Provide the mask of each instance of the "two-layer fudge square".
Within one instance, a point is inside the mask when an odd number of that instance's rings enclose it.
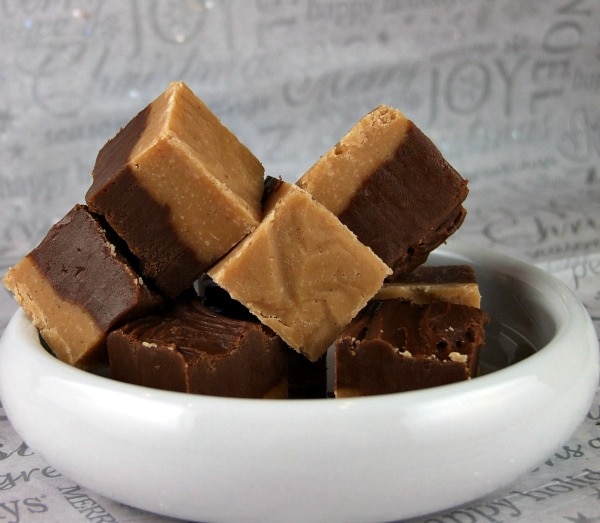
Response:
[[[105,340],[110,329],[122,322],[148,312],[163,302],[162,297],[150,290],[112,241],[100,219],[82,205],[76,205],[67,215],[53,226],[39,245],[7,272],[3,281],[28,316],[39,330],[43,339],[58,358],[70,364],[80,367],[90,366],[105,358]]]
[[[381,105],[361,119],[342,139],[323,156],[296,182],[337,216],[397,274],[406,273],[425,262],[430,252],[445,241],[462,223],[466,213],[462,203],[468,194],[467,183],[444,158],[428,137],[419,130],[415,124],[396,109]]]
[[[167,296],[175,296],[188,287],[209,266],[257,226],[261,218],[261,201],[263,188],[264,170],[260,162],[218,119],[209,109],[183,82],[173,82],[168,89],[134,118],[110,141],[99,152],[93,171],[93,182],[86,195],[86,202],[93,211],[103,216],[137,258],[143,275],[152,280]]]

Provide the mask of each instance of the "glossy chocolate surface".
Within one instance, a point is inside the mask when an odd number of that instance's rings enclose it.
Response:
[[[263,397],[287,379],[287,363],[284,345],[278,337],[260,324],[226,317],[204,306],[199,298],[180,301],[162,313],[145,317],[130,323],[111,333],[107,339],[112,377],[122,381],[163,389],[185,392],[238,397]]]

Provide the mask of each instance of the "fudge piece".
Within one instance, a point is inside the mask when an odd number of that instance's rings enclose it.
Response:
[[[204,306],[200,298],[177,301],[163,312],[138,319],[111,332],[107,341],[111,374],[114,379],[140,385],[167,390],[221,396],[261,398],[287,398],[287,374],[286,349],[281,339],[261,324],[228,318]]]
[[[336,341],[334,386],[336,398],[398,392],[443,385],[468,379],[477,374],[479,351],[485,340],[484,326],[488,319],[486,313],[477,308],[445,302],[434,302],[423,305],[411,303],[404,300],[385,300],[371,302]]]
[[[325,398],[327,394],[327,375],[326,361],[325,354],[314,363],[309,360],[301,354],[293,350],[286,350],[288,373],[288,398],[293,399]],[[214,283],[208,276],[204,275],[198,282],[201,298],[204,305],[220,314],[231,318],[253,322],[259,321],[245,306],[230,297],[226,291]]]
[[[466,212],[462,204],[468,193],[466,181],[447,163],[433,143],[408,119],[398,110],[382,105],[364,117],[330,150],[322,157],[296,182],[337,216],[397,274],[406,273],[425,262],[430,251],[444,242],[462,223]]]
[[[374,299],[395,299],[400,298],[420,304],[428,303],[434,301],[449,301],[453,303],[468,305],[479,308],[481,297],[473,268],[468,265],[451,265],[447,266],[419,266],[411,272],[391,281],[386,281]]]
[[[289,345],[312,361],[318,360],[344,328],[375,294],[391,271],[385,264],[330,212],[299,187],[280,181],[270,194],[265,204],[265,216],[257,228],[208,271],[208,275],[234,299],[242,303],[262,322],[271,328]]]
[[[170,83],[167,90],[134,118],[99,151],[93,171],[93,182],[86,195],[86,202],[93,211],[103,216],[138,259],[143,276],[152,280],[168,296],[175,296],[188,286],[209,266],[252,230],[260,222],[264,171],[261,164],[190,90],[183,82]]]
[[[163,297],[150,290],[113,243],[98,217],[93,215],[85,206],[76,205],[67,215],[53,226],[39,245],[7,272],[3,281],[40,332],[42,338],[60,360],[79,367],[88,367],[106,358],[105,341],[108,331],[118,323],[146,313],[163,302]]]

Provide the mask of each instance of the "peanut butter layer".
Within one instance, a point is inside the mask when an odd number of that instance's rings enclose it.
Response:
[[[14,294],[15,298],[38,329],[43,339],[60,360],[79,367],[88,367],[105,357],[105,341],[108,331],[118,323],[145,313],[162,303],[162,298],[147,288],[143,281],[111,242],[100,222],[84,206],[76,205],[65,217],[52,227],[42,242],[15,266],[9,269],[3,280],[5,286]]]
[[[445,241],[462,224],[466,211],[461,205],[468,193],[466,181],[448,164],[434,144],[408,119],[398,110],[382,105],[365,116],[330,150],[303,175],[297,183],[337,216],[397,274],[407,273],[427,260],[429,252]]]
[[[264,170],[260,162],[252,154],[182,82],[169,84],[168,89],[134,118],[99,152],[93,171],[93,182],[86,195],[86,200],[91,209],[104,217],[138,259],[142,274],[152,280],[166,295],[175,296],[185,289],[210,265],[256,227],[260,220]]]
[[[312,361],[319,359],[341,331],[379,289],[384,279],[391,271],[385,264],[330,212],[311,198],[309,194],[296,186],[281,181],[266,200],[265,215],[261,224],[208,272],[209,276],[235,299],[243,304],[262,322],[274,330],[289,345]]]
[[[479,289],[473,269],[467,265],[452,265],[450,266],[420,266],[402,278],[392,282],[387,281],[376,295],[374,299],[402,299],[419,304],[429,303],[435,301],[445,301],[479,308],[481,300]]]
[[[371,302],[345,330],[336,342],[334,387],[336,398],[399,392],[437,386],[465,380],[475,376],[478,368],[479,352],[485,341],[484,327],[489,317],[478,308],[446,302],[436,302],[420,305],[402,300],[384,300]]]
[[[177,301],[164,311],[135,320],[110,333],[107,342],[112,377],[121,381],[168,390],[193,393],[235,397],[264,398],[287,398],[287,355],[288,351],[281,339],[270,330],[257,322],[249,322],[224,316],[204,306],[199,298]]]

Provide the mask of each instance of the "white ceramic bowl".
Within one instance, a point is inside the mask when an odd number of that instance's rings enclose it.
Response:
[[[151,511],[195,521],[316,522],[385,521],[406,518],[467,502],[507,484],[538,464],[570,436],[587,412],[598,381],[598,342],[585,308],[562,283],[541,271],[516,260],[468,247],[452,250],[440,249],[431,256],[432,263],[471,263],[475,268],[483,296],[482,305],[494,319],[488,331],[489,345],[482,357],[484,366],[500,369],[466,382],[414,392],[341,400],[250,400],[186,395],[129,385],[80,371],[56,360],[41,347],[35,330],[20,311],[11,320],[0,343],[0,393],[7,414],[17,432],[53,466],[74,480],[110,498]],[[518,362],[520,352],[530,344],[536,352]]]

